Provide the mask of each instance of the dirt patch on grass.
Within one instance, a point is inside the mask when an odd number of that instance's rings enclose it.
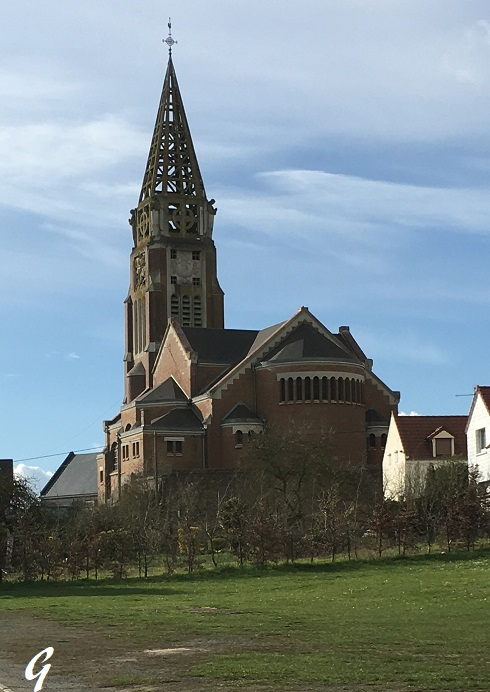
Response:
[[[318,686],[250,685],[240,681],[226,682],[212,679],[189,677],[188,672],[194,665],[204,662],[217,653],[232,654],[245,651],[270,651],[281,647],[278,640],[249,638],[241,636],[193,637],[177,642],[155,642],[154,648],[135,649],[127,638],[114,634],[114,629],[104,630],[103,622],[96,630],[65,626],[55,622],[16,613],[2,613],[0,621],[0,691],[2,684],[14,692],[32,692],[35,683],[24,680],[24,668],[31,658],[48,646],[54,647],[54,655],[50,661],[52,666],[44,685],[43,692],[94,692],[99,689],[108,692],[159,692],[163,689],[173,692],[230,692],[240,690],[251,692],[270,692],[286,689],[290,692],[364,692],[367,688],[355,686]],[[370,692],[376,689],[370,686]]]

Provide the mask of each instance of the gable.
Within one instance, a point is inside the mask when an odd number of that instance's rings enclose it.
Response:
[[[93,495],[96,496],[98,491],[97,482],[97,453],[77,454],[71,452],[66,458],[58,469],[41,491],[40,496],[45,499],[51,499],[63,497],[68,497]]]

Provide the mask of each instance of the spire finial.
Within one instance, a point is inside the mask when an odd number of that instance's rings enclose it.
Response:
[[[162,41],[167,44],[169,48],[169,56],[173,55],[172,54],[172,46],[178,42],[174,40],[172,36],[172,30],[171,19],[169,16],[168,27],[169,33],[167,38]]]

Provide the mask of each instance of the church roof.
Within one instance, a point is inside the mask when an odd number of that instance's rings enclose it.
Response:
[[[137,399],[138,403],[148,404],[168,402],[181,402],[186,403],[189,399],[173,378],[174,377],[169,377],[164,382],[147,392],[140,395]]]
[[[317,330],[311,323],[301,323],[283,340],[279,346],[274,349],[266,357],[266,361],[281,362],[288,362],[302,360],[319,360],[317,359],[347,360],[356,361],[357,359],[352,352],[348,352],[337,343],[335,337],[328,338]]]
[[[71,451],[61,465],[40,492],[41,498],[46,499],[74,498],[78,497],[82,498],[92,495],[96,497],[98,492],[97,483],[97,478],[96,453],[76,454]]]
[[[441,431],[445,431],[454,437],[454,454],[466,458],[467,453],[465,429],[468,416],[461,415],[451,416],[403,416],[397,415],[395,419],[405,453],[411,460],[424,460],[433,456],[432,447],[432,438]]]
[[[255,330],[211,329],[191,327],[184,327],[182,329],[193,351],[198,354],[198,358],[200,363],[233,365],[241,361],[247,355],[259,332]]]
[[[167,68],[152,139],[139,202],[160,193],[173,193],[205,199],[205,191],[184,108],[171,56]]]
[[[152,421],[150,425],[144,427],[148,427],[151,429],[172,432],[195,431],[202,431],[202,423],[200,419],[193,409],[189,408],[184,409],[175,409],[164,415]]]
[[[235,422],[240,423],[258,423],[262,424],[264,422],[253,413],[244,403],[240,401],[233,408],[222,420],[222,423],[231,423]]]

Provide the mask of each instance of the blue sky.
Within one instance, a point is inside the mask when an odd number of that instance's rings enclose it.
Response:
[[[69,450],[92,448],[103,443],[102,420],[114,416],[122,402],[123,302],[128,288],[131,235],[127,220],[138,197],[166,64],[165,38],[169,14],[173,20],[174,61],[208,196],[217,199],[218,213],[215,226],[220,281],[225,293],[226,323],[229,328],[260,328],[286,319],[304,304],[332,331],[347,324],[387,385],[402,392],[400,410],[425,414],[467,414],[473,386],[488,384],[490,208],[490,6],[481,0],[305,0],[300,4],[287,0],[182,0],[178,2],[114,0],[73,2],[26,0],[2,6],[3,37],[0,47],[0,227],[2,247],[0,308],[3,328],[0,375],[2,387],[2,457],[13,457],[27,473],[53,472]]]

